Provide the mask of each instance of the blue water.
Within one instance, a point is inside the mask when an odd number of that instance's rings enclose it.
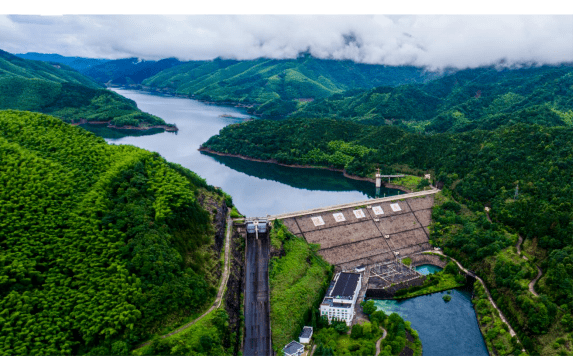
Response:
[[[433,274],[441,271],[443,269],[439,267],[434,265],[428,264],[424,264],[426,265],[422,265],[415,267],[415,270],[419,273],[423,275]]]
[[[471,299],[470,293],[455,289],[450,292],[452,300],[446,304],[442,298],[446,291],[404,300],[375,300],[376,306],[387,314],[395,312],[411,323],[413,329],[417,330],[423,346],[423,356],[470,356],[489,355],[478,325]]]

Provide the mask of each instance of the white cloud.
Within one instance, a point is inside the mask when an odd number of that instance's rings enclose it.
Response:
[[[251,59],[259,57],[282,58],[295,58],[297,54],[309,50],[313,56],[324,58],[346,59],[367,63],[422,66],[434,69],[451,66],[461,68],[488,65],[504,61],[509,64],[526,62],[547,63],[571,62],[573,58],[573,17],[557,15],[476,15],[352,16],[348,15],[298,16],[287,15],[275,16],[228,15],[164,16],[69,16],[0,16],[0,48],[13,53],[30,52],[57,53],[68,56],[113,58],[136,57],[151,59],[176,57],[182,60],[198,60],[219,57],[241,59]]]

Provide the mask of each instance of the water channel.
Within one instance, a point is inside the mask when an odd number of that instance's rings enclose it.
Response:
[[[207,183],[220,187],[233,197],[234,203],[240,211],[248,216],[263,216],[267,214],[276,214],[362,200],[375,197],[375,188],[373,183],[345,178],[341,173],[318,169],[307,169],[284,167],[273,164],[248,161],[237,158],[205,154],[198,151],[199,146],[227,125],[240,122],[248,116],[243,110],[229,107],[208,105],[188,99],[154,95],[130,90],[112,89],[116,92],[135,101],[141,110],[163,118],[166,122],[176,124],[179,129],[178,133],[161,132],[153,131],[146,136],[139,132],[121,134],[101,127],[85,126],[90,130],[100,135],[113,144],[128,144],[157,152],[169,161],[181,164],[206,179]],[[424,355],[488,355],[468,293],[455,290],[449,303],[443,302],[441,292],[402,301],[376,301],[377,305],[386,312],[397,312],[412,323],[412,327],[418,331],[423,344]],[[383,188],[381,196],[389,196],[402,193],[396,190]],[[436,269],[429,267],[417,269],[430,272]],[[225,117],[222,114],[239,118]]]

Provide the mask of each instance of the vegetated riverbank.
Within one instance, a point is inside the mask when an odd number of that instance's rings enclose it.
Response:
[[[162,88],[146,86],[139,84],[134,84],[121,86],[117,86],[110,83],[107,83],[108,87],[142,91],[156,95],[160,95],[161,94],[181,98],[185,98],[199,101],[200,102],[211,105],[228,106],[236,107],[241,108],[245,108],[249,109],[261,105],[258,103],[246,103],[230,101],[211,101],[203,99],[201,96],[181,94],[175,92],[177,91],[169,88]],[[261,115],[253,112],[247,111],[249,114],[256,115]]]
[[[255,158],[248,156],[237,154],[231,154],[215,151],[210,149],[206,147],[200,147],[198,150],[202,152],[210,153],[216,155],[221,156],[238,158],[250,161],[275,164],[280,166],[292,168],[322,169],[342,173],[344,177],[355,180],[364,181],[372,183],[375,183],[375,179],[353,175],[349,174],[345,169],[339,169],[331,167],[325,167],[308,165],[286,164],[279,162],[275,159],[267,160],[263,160]],[[412,193],[413,191],[409,188],[402,186],[390,184],[391,183],[382,182],[382,186],[386,188],[398,189],[407,193]]]
[[[174,125],[149,125],[144,123],[139,126],[127,125],[120,126],[112,124],[108,121],[93,121],[85,119],[77,119],[79,121],[71,120],[71,126],[85,125],[86,124],[91,125],[104,126],[115,130],[119,130],[146,131],[154,129],[162,129],[168,132],[178,132],[178,127]]]

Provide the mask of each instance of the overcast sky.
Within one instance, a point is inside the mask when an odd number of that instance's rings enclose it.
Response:
[[[507,64],[526,63],[552,64],[573,61],[573,17],[569,15],[454,15],[373,16],[331,15],[312,16],[274,15],[253,15],[137,16],[30,16],[0,15],[0,49],[13,53],[39,52],[75,56],[113,59],[129,57],[152,59],[176,57],[182,60],[196,60],[217,58],[251,59],[260,57],[279,58],[295,58],[299,53],[309,51],[314,57],[352,60],[357,62],[392,65],[413,65],[436,69],[447,67],[474,67],[503,62]]]

